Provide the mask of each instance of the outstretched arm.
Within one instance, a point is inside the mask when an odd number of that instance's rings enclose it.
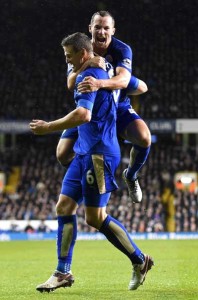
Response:
[[[48,122],[41,120],[32,120],[29,125],[30,128],[33,133],[38,135],[42,135],[50,133],[57,131],[75,127],[85,123],[90,122],[91,118],[91,112],[90,110],[83,107],[77,107],[77,108],[68,114],[64,117],[50,122]]]

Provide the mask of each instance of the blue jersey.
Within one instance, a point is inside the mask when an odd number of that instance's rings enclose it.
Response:
[[[132,73],[132,58],[133,56],[131,47],[123,42],[112,36],[112,40],[109,46],[105,55],[104,56],[107,61],[112,64],[112,65],[114,69],[114,73],[116,73],[115,71],[117,67],[122,67],[126,69],[131,73]],[[136,90],[136,89],[138,85],[138,81],[136,77],[131,77],[131,79],[129,83],[129,90],[131,91]],[[130,102],[130,100],[127,96],[127,90],[122,88],[120,97],[119,102],[125,101]],[[136,82],[134,82],[134,78],[136,79]]]
[[[91,121],[82,125],[78,126],[78,132],[79,136],[74,146],[74,151],[78,154],[82,155],[87,154],[91,154],[95,153],[112,155],[113,156],[120,155],[120,150],[117,138],[116,130],[117,108],[115,93],[109,90],[100,89],[100,90],[94,92],[81,94],[77,90],[77,85],[87,76],[91,76],[97,79],[109,79],[109,76],[107,72],[100,68],[96,68],[90,67],[85,70],[78,75],[76,79],[76,83],[74,93],[74,97],[77,107],[81,106],[91,110],[92,114]]]
[[[120,91],[117,115],[118,115],[117,123],[118,135],[127,127],[129,123],[136,119],[141,119],[137,114],[132,108],[130,103],[130,99],[127,95],[128,91],[129,92],[135,91],[138,87],[139,81],[135,76],[131,76],[131,78],[127,88]],[[117,67],[122,67],[126,69],[131,73],[132,71],[132,50],[129,45],[126,44],[114,37],[112,37],[112,40],[109,46],[105,55],[104,56],[109,63],[113,66],[114,70],[114,74]],[[63,132],[61,138],[76,138],[77,132],[77,128],[75,134],[73,129],[69,129]],[[69,63],[68,66],[67,75],[72,72],[73,68]],[[118,98],[118,92],[113,90],[113,94]]]
[[[104,56],[107,61],[113,65],[114,70],[118,67],[122,67],[127,69],[131,74],[132,72],[132,50],[129,45],[128,45],[114,37],[112,37],[112,40],[109,46],[105,55]]]

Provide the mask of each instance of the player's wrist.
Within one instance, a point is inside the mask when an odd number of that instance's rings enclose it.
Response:
[[[54,121],[50,121],[52,122],[47,122],[46,125],[46,129],[49,134],[51,132],[57,129],[54,127],[56,127]]]
[[[98,89],[106,88],[105,87],[104,80],[98,80]]]

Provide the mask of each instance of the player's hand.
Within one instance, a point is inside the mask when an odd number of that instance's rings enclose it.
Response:
[[[85,77],[83,81],[80,83],[79,83],[77,88],[78,90],[78,92],[85,93],[97,91],[101,86],[100,85],[100,80],[98,80],[91,76],[86,76],[88,77]]]
[[[32,120],[29,125],[30,128],[33,133],[37,135],[43,135],[48,133],[48,127],[49,123],[42,120]]]
[[[87,61],[87,62],[89,65],[89,66],[93,67],[97,67],[101,68],[106,71],[106,69],[105,58],[104,58],[100,56],[94,56],[94,57]]]

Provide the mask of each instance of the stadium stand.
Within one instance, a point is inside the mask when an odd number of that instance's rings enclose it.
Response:
[[[25,118],[29,120],[34,117],[51,118],[58,117],[72,108],[72,96],[65,90],[65,75],[66,69],[63,52],[60,45],[61,41],[66,35],[79,30],[87,32],[91,14],[90,12],[106,7],[104,1],[94,5],[93,1],[89,1],[89,11],[83,13],[83,18],[79,18],[77,23],[70,22],[81,12],[80,1],[60,1],[58,6],[54,1],[46,2],[42,5],[36,0],[31,3],[20,1],[10,3],[5,0],[2,5],[1,27],[6,27],[6,32],[2,31],[0,36],[1,44],[0,60],[3,76],[0,84],[1,98],[1,109],[0,118],[19,120]],[[197,73],[198,54],[197,47],[197,35],[195,29],[198,21],[195,14],[197,5],[196,0],[188,3],[168,0],[164,3],[142,0],[133,5],[128,5],[128,1],[123,1],[118,11],[113,1],[108,1],[109,5],[116,20],[117,36],[131,45],[134,53],[134,74],[141,77],[148,85],[150,91],[141,98],[140,113],[145,119],[156,118],[196,118],[198,109],[196,98],[198,90]],[[132,24],[126,32],[124,24]],[[128,13],[120,15],[120,9]]]
[[[127,156],[130,146],[122,143],[121,147],[123,155],[121,164],[117,171],[117,180],[119,187],[118,191],[113,192],[108,207],[109,212],[116,218],[123,222],[129,232],[151,232],[174,231],[178,232],[183,231],[197,231],[197,191],[192,192],[176,190],[172,183],[174,180],[174,173],[179,170],[197,170],[198,166],[198,161],[192,162],[187,158],[183,159],[184,154],[178,150],[181,148],[176,145],[159,144],[152,145],[152,152],[140,176],[140,180],[143,191],[143,203],[133,205],[128,199],[127,189],[122,181],[121,176],[122,171],[127,165]],[[58,197],[64,172],[64,168],[60,166],[56,160],[55,154],[56,138],[53,141],[50,136],[46,138],[42,137],[43,140],[35,138],[33,143],[29,146],[28,151],[24,145],[20,147],[21,157],[21,165],[19,167],[21,171],[21,176],[20,183],[15,193],[2,193],[0,205],[0,218],[6,220],[39,220],[41,219],[52,220],[56,219],[55,211],[55,207]],[[165,187],[169,189],[174,202],[174,223],[172,227],[167,224],[166,219],[170,211],[168,211],[164,198]],[[92,231],[94,230],[85,224],[83,205],[78,209],[78,225],[80,231]],[[187,152],[195,155],[195,149],[193,148]],[[9,156],[7,163],[9,167]]]
[[[196,15],[197,1],[193,0],[187,3],[176,0],[159,1],[144,0],[136,1],[135,5],[129,5],[129,1],[122,1],[118,10],[114,0],[109,0],[107,8],[105,1],[98,2],[86,1],[89,8],[88,12],[82,10],[83,1],[76,0],[68,1],[48,1],[42,3],[37,0],[31,2],[21,1],[1,1],[1,28],[5,29],[0,32],[0,60],[2,75],[0,83],[1,104],[0,111],[0,122],[11,120],[16,122],[36,118],[52,119],[60,117],[69,112],[74,106],[71,95],[66,88],[66,69],[63,52],[60,45],[62,38],[69,34],[80,30],[86,32],[92,12],[102,9],[109,9],[116,19],[117,37],[124,40],[132,46],[134,55],[134,74],[141,78],[148,84],[149,92],[138,98],[138,109],[141,116],[146,120],[183,118],[194,119],[198,117],[198,75],[198,36],[194,28],[198,27]],[[174,186],[174,174],[179,171],[198,171],[198,158],[195,139],[193,143],[184,148],[179,136],[172,133],[169,137],[157,136],[157,143],[153,144],[149,158],[140,175],[140,180],[143,192],[143,204],[132,205],[128,200],[126,187],[121,179],[122,170],[126,167],[129,148],[127,144],[121,144],[122,156],[122,161],[117,171],[118,190],[112,194],[108,208],[113,216],[123,222],[129,232],[197,231],[197,190],[177,190]],[[57,162],[55,156],[55,149],[58,139],[58,135],[39,138],[26,134],[16,136],[15,149],[10,142],[8,147],[0,138],[0,171],[6,175],[7,191],[0,192],[0,220],[34,220],[38,219],[55,220],[55,207],[64,173],[64,169]],[[83,205],[78,209],[78,226],[80,231],[88,232],[94,230],[85,224]],[[9,190],[8,183],[16,166],[20,176],[20,181],[15,190]],[[8,134],[5,139],[9,139]]]

